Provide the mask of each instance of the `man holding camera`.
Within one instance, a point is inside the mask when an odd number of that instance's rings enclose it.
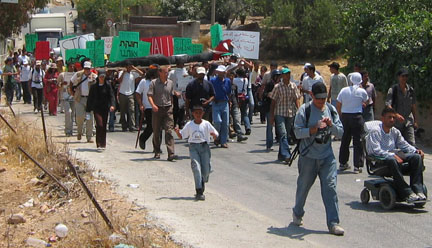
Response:
[[[364,162],[364,156],[363,147],[361,143],[361,136],[363,132],[364,121],[362,113],[367,101],[369,100],[368,94],[365,89],[361,88],[362,78],[361,73],[355,72],[350,74],[350,81],[354,84],[351,86],[344,87],[340,92],[337,98],[337,109],[342,121],[344,128],[344,132],[341,143],[339,155],[340,168],[341,172],[351,167],[348,163],[349,157],[349,148],[352,138],[354,149],[354,172],[361,173]]]
[[[331,145],[331,134],[339,138],[343,135],[343,127],[335,108],[330,104],[326,103],[327,91],[325,84],[319,81],[312,86],[312,101],[304,104],[300,107],[295,118],[294,127],[295,136],[302,141],[300,141],[298,168],[299,174],[297,181],[297,185],[295,205],[293,209],[293,224],[300,226],[303,225],[304,207],[308,193],[318,175],[321,182],[321,194],[325,206],[327,219],[327,225],[330,233],[336,235],[344,235],[344,230],[339,224],[339,220],[338,199],[336,190],[337,178],[337,163]]]
[[[203,118],[208,121],[210,120],[211,107],[210,104],[213,100],[215,95],[213,85],[208,81],[204,79],[205,77],[206,71],[204,67],[198,67],[196,70],[197,74],[196,79],[189,83],[186,88],[186,93],[185,95],[186,99],[185,103],[186,115],[190,118],[190,110],[192,110],[192,106],[199,105],[203,107],[205,112]]]

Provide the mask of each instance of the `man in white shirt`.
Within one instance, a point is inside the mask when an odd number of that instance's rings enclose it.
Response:
[[[135,124],[135,104],[134,99],[135,85],[135,81],[139,76],[131,71],[134,70],[141,76],[144,75],[143,72],[134,66],[130,63],[126,66],[126,70],[121,71],[119,75],[119,83],[120,81],[119,89],[117,95],[119,103],[120,111],[120,122],[122,126],[122,130],[125,131],[129,128],[130,132],[136,131]]]
[[[325,84],[325,82],[322,76],[321,76],[317,73],[315,73],[315,67],[313,64],[309,64],[305,66],[305,71],[307,75],[303,78],[302,85],[302,90],[304,94],[304,102],[306,103],[312,100],[311,93],[312,87],[315,83],[320,82],[321,82]]]
[[[353,139],[354,153],[354,172],[361,173],[364,162],[364,156],[363,147],[360,140],[363,132],[364,121],[362,115],[363,107],[368,100],[368,94],[360,85],[362,82],[362,78],[361,73],[355,72],[351,74],[351,81],[353,82],[353,86],[346,87],[341,90],[337,98],[337,109],[342,121],[344,132],[342,138],[339,155],[340,169],[342,171],[351,167],[348,163],[349,157],[349,146],[352,138]]]
[[[20,97],[18,98],[21,98],[21,90],[20,88],[22,87],[24,102],[26,104],[31,104],[31,99],[30,86],[32,78],[32,70],[28,60],[24,59],[20,68],[20,81],[18,84],[18,89]]]

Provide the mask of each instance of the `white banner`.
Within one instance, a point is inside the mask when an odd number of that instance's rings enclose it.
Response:
[[[231,39],[233,44],[237,48],[234,48],[233,52],[240,55],[242,57],[250,59],[259,59],[260,34],[259,32],[242,31],[232,30],[223,30],[223,40]]]
[[[50,45],[50,49],[53,49],[58,47],[58,38],[47,38],[47,42],[48,41]]]
[[[112,36],[110,37],[101,37],[102,40],[104,40],[105,47],[104,48],[104,53],[106,54],[110,54],[111,52],[113,38]]]
[[[66,54],[65,50],[70,49],[86,49],[86,42],[95,40],[94,34],[92,32],[91,34],[87,34],[78,36],[71,38],[63,40],[61,40],[59,44],[61,49],[62,57],[65,58],[66,58]]]

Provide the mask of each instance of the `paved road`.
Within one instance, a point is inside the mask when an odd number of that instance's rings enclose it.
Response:
[[[134,148],[136,133],[122,132],[108,133],[108,141],[107,150],[102,153],[96,152],[95,145],[76,141],[75,137],[69,139],[69,144],[79,158],[84,159],[109,178],[118,184],[118,191],[143,204],[149,209],[151,215],[170,228],[175,239],[194,247],[383,247],[387,246],[406,247],[431,247],[432,217],[430,213],[432,204],[428,204],[424,209],[414,209],[404,204],[398,204],[393,211],[384,211],[376,200],[365,206],[360,203],[359,195],[363,187],[363,183],[368,177],[367,173],[360,174],[344,173],[338,175],[338,192],[341,223],[347,234],[341,238],[328,234],[325,219],[324,207],[321,200],[319,182],[315,183],[308,198],[303,228],[290,225],[296,187],[297,169],[296,161],[292,167],[276,162],[277,152],[264,153],[265,126],[261,124],[254,124],[250,138],[245,144],[229,143],[229,149],[212,148],[212,162],[214,171],[206,188],[206,202],[194,202],[193,197],[195,192],[186,143],[176,139],[176,152],[181,158],[175,162],[166,161],[166,151],[162,155],[162,159],[156,162],[152,158],[151,148],[144,151]],[[50,128],[61,143],[67,139],[62,135],[63,114],[56,117],[47,117]],[[32,107],[19,104],[13,106],[27,118],[40,119],[31,113]],[[424,176],[425,184],[432,185],[432,169],[426,169]],[[432,156],[428,154],[425,160],[426,166],[432,165]],[[140,187],[136,189],[128,188],[127,184],[139,183]],[[336,157],[338,152],[339,142],[334,143]]]

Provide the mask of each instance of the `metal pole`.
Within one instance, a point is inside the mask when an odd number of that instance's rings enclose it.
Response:
[[[120,11],[121,15],[120,17],[121,23],[121,30],[123,30],[123,0],[121,0],[120,3],[120,9],[121,13]]]
[[[44,116],[44,110],[42,106],[41,108],[41,115],[43,127],[43,130],[44,136],[46,147],[47,152],[49,152],[48,145],[48,141],[46,127]]]
[[[214,25],[215,23],[215,18],[216,4],[216,0],[212,0],[211,15],[211,25]]]

